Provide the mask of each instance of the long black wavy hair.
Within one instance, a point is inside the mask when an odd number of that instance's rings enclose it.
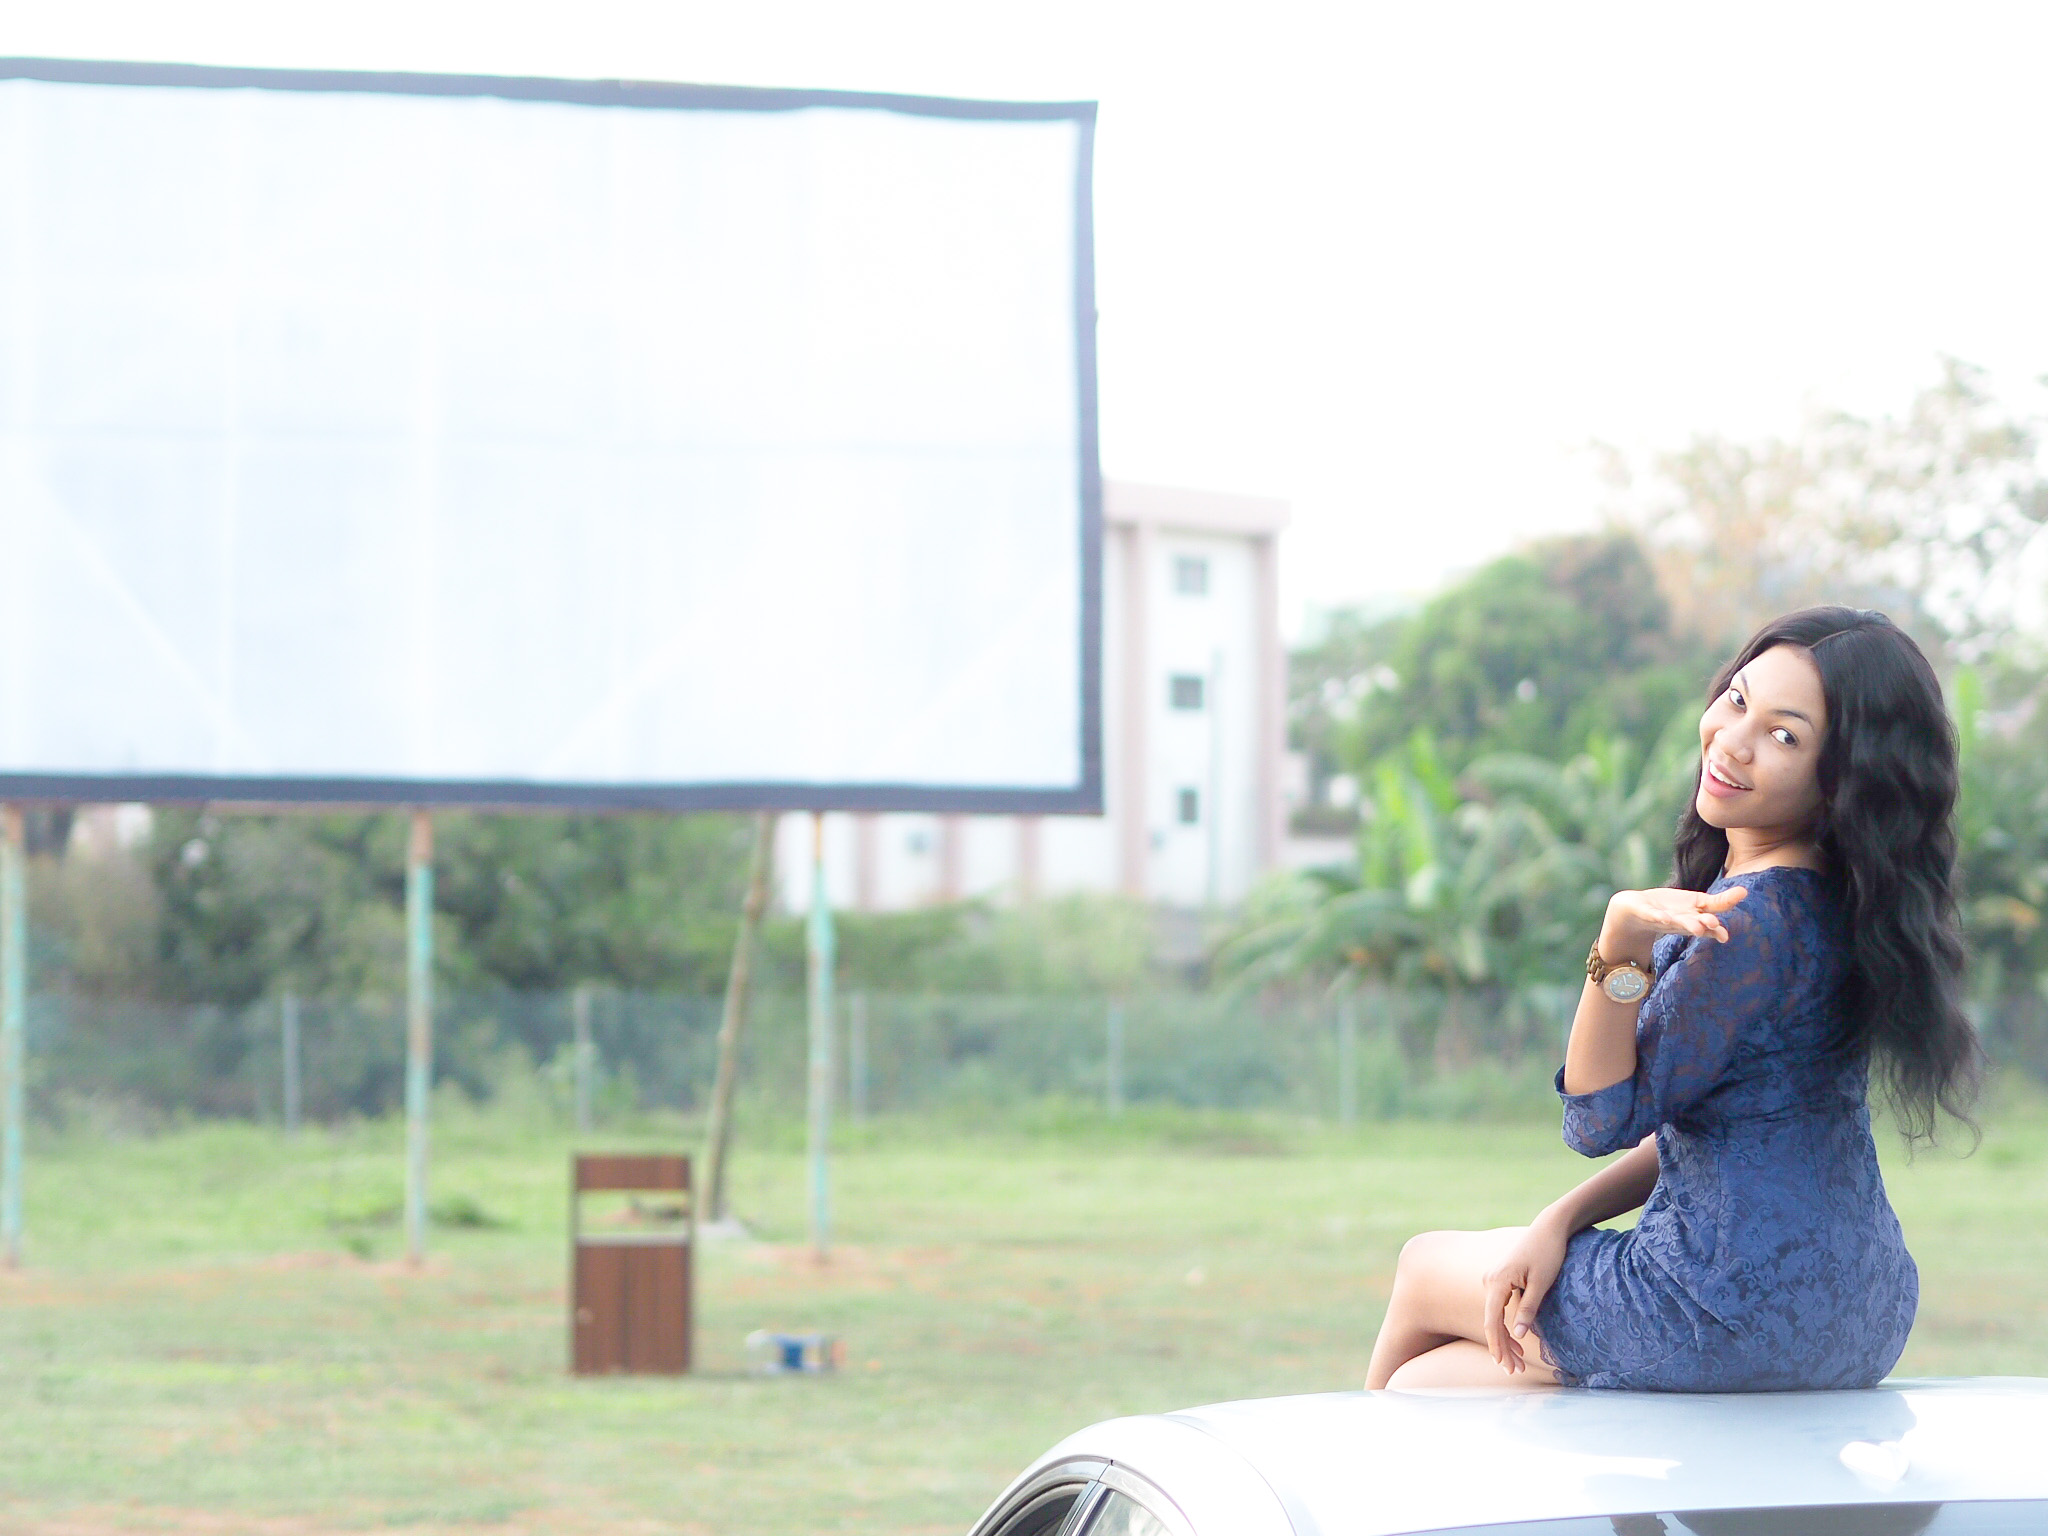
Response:
[[[1825,605],[1785,615],[1761,628],[1715,678],[1709,702],[1725,692],[1737,672],[1775,645],[1797,646],[1810,653],[1822,680],[1828,720],[1817,772],[1822,804],[1815,833],[1824,875],[1834,887],[1845,927],[1844,1046],[1866,1051],[1884,1097],[1908,1140],[1932,1139],[1943,1114],[1973,1126],[1968,1111],[1981,1081],[1981,1046],[1961,1006],[1965,956],[1951,887],[1957,848],[1953,817],[1959,786],[1957,738],[1935,672],[1918,646],[1883,613]],[[1680,819],[1675,842],[1676,886],[1703,891],[1722,873],[1728,836],[1698,816],[1697,786]]]

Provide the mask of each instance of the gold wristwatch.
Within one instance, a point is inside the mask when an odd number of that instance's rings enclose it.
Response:
[[[1589,952],[1586,971],[1589,980],[1600,987],[1606,997],[1619,1004],[1633,1004],[1641,1001],[1651,987],[1651,977],[1644,968],[1631,961],[1610,964],[1601,957],[1596,938]]]

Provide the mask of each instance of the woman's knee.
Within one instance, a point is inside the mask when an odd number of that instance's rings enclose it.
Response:
[[[1411,1237],[1403,1244],[1397,1263],[1397,1274],[1405,1270],[1412,1272],[1441,1266],[1448,1256],[1459,1244],[1460,1239],[1466,1238],[1471,1234],[1455,1231],[1444,1230],[1422,1232]]]
[[[1472,1320],[1483,1299],[1485,1275],[1497,1260],[1500,1233],[1447,1230],[1420,1233],[1405,1243],[1397,1263],[1390,1302],[1413,1322],[1470,1337],[1475,1326]]]
[[[1404,1243],[1397,1260],[1394,1283],[1397,1290],[1423,1284],[1431,1284],[1439,1280],[1461,1234],[1448,1231],[1431,1231],[1415,1234]]]

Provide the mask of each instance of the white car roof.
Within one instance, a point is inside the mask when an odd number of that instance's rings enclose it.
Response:
[[[1017,1481],[1016,1490],[1042,1469],[1106,1461],[1142,1476],[1172,1499],[1194,1536],[1272,1531],[1300,1536],[1376,1536],[1568,1517],[1794,1505],[2048,1499],[2048,1379],[1978,1378],[1952,1381],[1899,1381],[1869,1391],[1706,1395],[1579,1390],[1356,1392],[1225,1403],[1172,1414],[1107,1421],[1067,1438]]]

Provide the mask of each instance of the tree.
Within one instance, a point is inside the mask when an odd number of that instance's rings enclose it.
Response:
[[[837,915],[840,984],[845,988],[932,994],[999,993],[1044,996],[1119,992],[1142,981],[1153,947],[1152,912],[1142,901],[1115,895],[1072,893],[1004,908],[980,898],[893,912],[844,912]],[[772,927],[767,946],[782,986],[801,986],[804,954],[801,921],[787,920]]]
[[[121,904],[148,931],[119,945],[91,929],[83,889],[57,909],[67,928],[54,935],[73,987],[82,992],[239,1007],[289,986],[304,995],[394,1004],[403,991],[403,830],[400,816],[374,813],[231,815],[173,807],[157,809],[150,837],[125,868],[143,871],[151,897]],[[437,817],[436,943],[439,972],[450,985],[554,992],[586,980],[648,990],[713,991],[722,979],[739,905],[746,852],[745,823],[727,816],[508,815],[450,812]],[[90,869],[81,864],[69,884],[121,886],[122,868]]]
[[[1220,958],[1220,966],[1242,984],[1312,980],[1340,988],[1379,983],[1434,999],[1437,1006],[1401,1011],[1398,1027],[1406,1054],[1460,1063],[1482,1040],[1495,1045],[1528,1021],[1517,994],[1553,960],[1563,929],[1544,886],[1559,866],[1554,832],[1522,802],[1506,796],[1489,801],[1463,796],[1428,734],[1417,732],[1403,752],[1385,757],[1375,768],[1356,875],[1328,870],[1269,889]]]
[[[2038,668],[2018,665],[2010,657],[1982,671],[1967,669],[1957,677],[1952,699],[1961,745],[1962,789],[1957,817],[1959,846],[1957,894],[1972,962],[1971,984],[1984,1030],[2002,1055],[2026,1057],[2037,1071],[2048,1070],[2048,999],[2048,804],[2048,711],[2042,708],[2048,685]]]
[[[396,816],[315,813],[302,816],[230,816],[173,806],[157,810],[149,839],[138,852],[159,898],[152,967],[141,996],[167,1001],[240,1007],[288,985],[310,994],[393,1002],[403,994],[402,829]],[[97,990],[90,976],[80,978],[86,990]]]
[[[2048,519],[2048,476],[2042,464],[2043,417],[2013,410],[1994,397],[1980,368],[1943,358],[1941,379],[1918,395],[1904,414],[1867,420],[1836,411],[1817,414],[1797,435],[1748,443],[1707,435],[1638,469],[1611,455],[1613,475],[1651,545],[1678,627],[1724,655],[1776,614],[1823,601],[1881,608],[1930,645],[1969,661],[1987,656],[2012,623],[2025,552]]]
[[[1519,803],[1526,813],[1540,818],[1547,834],[1547,868],[1531,879],[1575,912],[1575,925],[1595,933],[1614,891],[1663,885],[1671,876],[1673,838],[1678,817],[1693,786],[1699,757],[1697,712],[1688,706],[1675,715],[1647,752],[1625,738],[1594,736],[1583,752],[1563,764],[1524,754],[1498,754],[1475,762],[1464,777],[1480,796]]]
[[[1542,542],[1484,567],[1402,620],[1338,630],[1296,672],[1296,739],[1304,745],[1324,742],[1349,771],[1360,772],[1422,730],[1456,768],[1490,752],[1514,751],[1561,760],[1577,751],[1591,733],[1637,737],[1655,734],[1679,702],[1696,699],[1703,682],[1701,659],[1675,640],[1647,555],[1634,535],[1614,532]],[[1340,659],[1354,668],[1347,678],[1331,669]]]
[[[723,986],[744,894],[752,835],[751,818],[727,815],[503,815],[464,813],[445,817],[438,841],[436,908],[449,916],[462,979],[519,990],[550,991],[590,980],[627,989],[713,993]]]
[[[1395,677],[1387,660],[1396,650],[1406,615],[1353,606],[1326,614],[1317,639],[1290,652],[1288,663],[1288,745],[1306,755],[1311,805],[1324,805],[1329,780],[1350,770],[1351,736],[1360,704],[1371,694],[1392,685]]]

